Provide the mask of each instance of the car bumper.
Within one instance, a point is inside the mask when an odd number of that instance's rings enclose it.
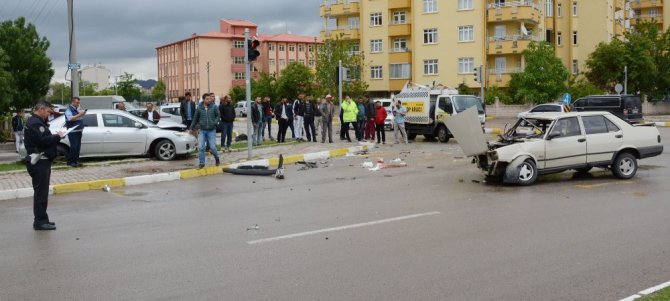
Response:
[[[188,137],[179,137],[176,139],[174,139],[175,148],[177,154],[187,154],[192,152],[196,149],[197,145],[197,139],[193,136],[192,135],[188,135]]]
[[[644,158],[652,157],[660,155],[663,151],[663,145],[658,145],[656,146],[646,147],[642,147],[638,149],[639,154],[641,159]]]

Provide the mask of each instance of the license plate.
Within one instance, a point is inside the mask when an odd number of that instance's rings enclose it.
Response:
[[[638,114],[639,110],[637,108],[633,108],[635,109],[632,109],[632,113],[634,114]]]

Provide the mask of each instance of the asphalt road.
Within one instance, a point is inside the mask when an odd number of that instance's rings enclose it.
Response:
[[[369,160],[402,158],[409,166],[372,172],[360,167],[365,157],[348,157],[320,162],[318,169],[298,170],[301,166],[288,166],[285,180],[263,177],[223,175],[106,192],[96,191],[51,197],[49,212],[59,229],[52,232],[33,232],[31,199],[0,202],[0,300],[147,300],[151,299],[228,300],[617,300],[670,279],[670,203],[668,199],[670,129],[661,129],[666,150],[661,156],[640,161],[641,167],[634,180],[617,180],[606,170],[595,170],[588,177],[576,177],[570,172],[544,177],[533,187],[516,187],[482,183],[483,177],[453,143],[413,143],[407,146],[383,146],[370,153]]]

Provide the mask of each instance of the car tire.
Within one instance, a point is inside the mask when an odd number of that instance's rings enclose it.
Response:
[[[156,158],[161,161],[169,161],[175,159],[177,154],[176,152],[176,148],[173,142],[169,140],[165,139],[158,142],[155,147],[154,152]]]
[[[637,163],[637,159],[630,152],[624,152],[617,155],[611,167],[612,172],[615,177],[622,179],[629,179],[635,176],[638,167]]]
[[[416,138],[417,134],[411,133],[407,133],[407,136],[408,140],[414,140]]]
[[[440,126],[438,129],[437,133],[437,137],[439,141],[439,142],[446,143],[448,142],[450,138],[447,128],[444,126]]]
[[[516,185],[527,186],[532,185],[537,179],[537,167],[533,161],[534,160],[526,159],[518,166],[519,171],[516,174],[516,176],[513,181]]]
[[[57,150],[57,154],[55,159],[53,160],[56,161],[63,162],[67,162],[67,157],[69,150],[69,148],[65,145],[62,144],[58,144],[56,148]]]

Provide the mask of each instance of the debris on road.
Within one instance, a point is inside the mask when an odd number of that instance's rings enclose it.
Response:
[[[249,231],[251,230],[258,231],[260,228],[258,224],[255,224],[253,225],[249,227],[248,226],[246,230]]]
[[[434,169],[434,166],[428,166],[425,168],[430,169]]]
[[[111,191],[111,187],[109,185],[105,185],[102,187],[102,191],[106,192],[110,192]]]

